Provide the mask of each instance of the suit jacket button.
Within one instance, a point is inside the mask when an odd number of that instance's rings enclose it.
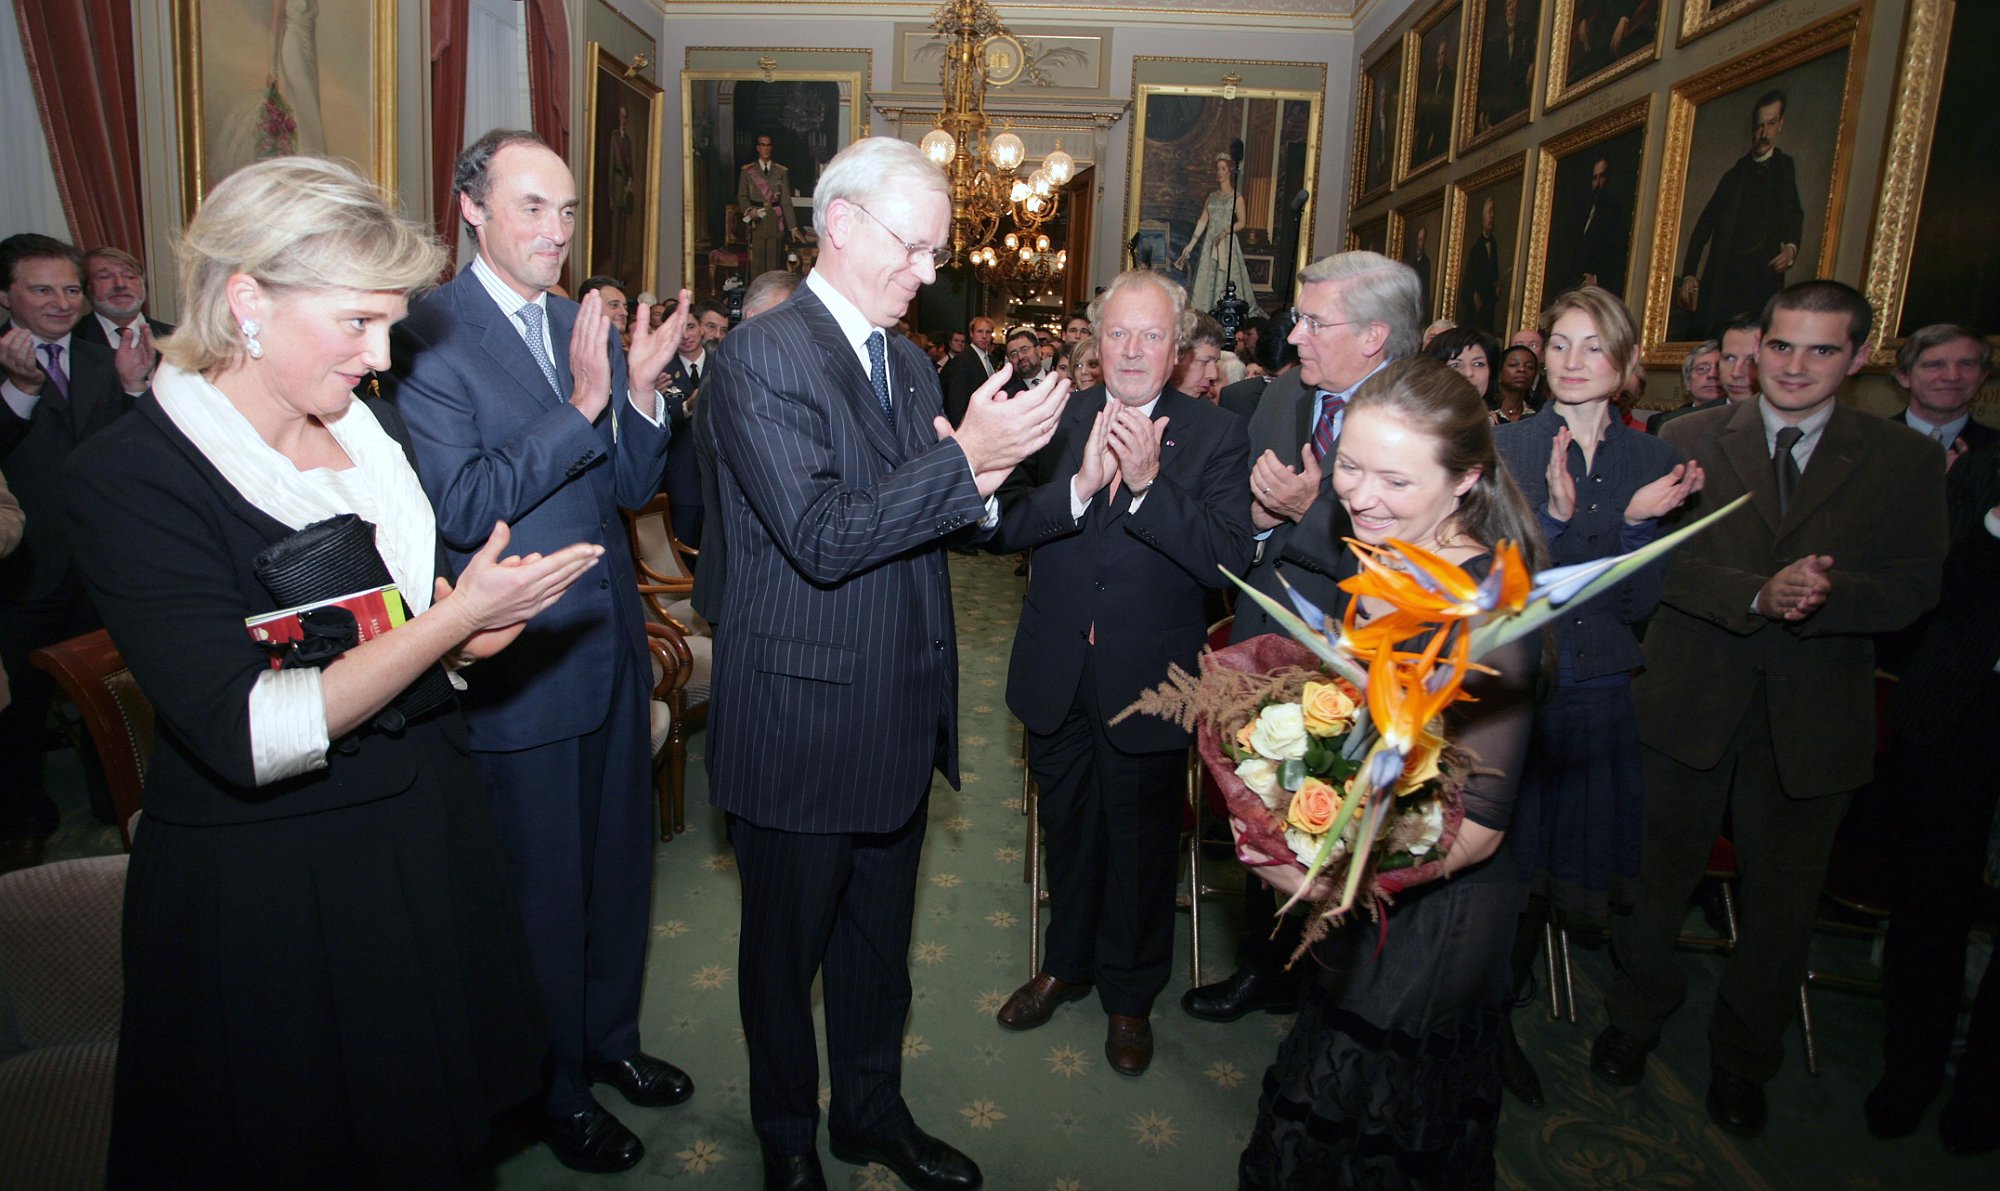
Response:
[[[1093,581],[1093,588],[1100,593],[1106,590],[1106,585],[1102,580]]]
[[[945,650],[945,642],[941,639],[936,639],[934,642],[934,648],[939,651]]]
[[[599,584],[600,590],[607,589],[610,585],[609,578],[601,579]]]

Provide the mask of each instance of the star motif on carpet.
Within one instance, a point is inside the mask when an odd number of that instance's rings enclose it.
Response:
[[[1204,1077],[1215,1083],[1218,1088],[1231,1089],[1240,1085],[1245,1077],[1245,1072],[1226,1060],[1216,1060],[1203,1073]]]
[[[970,1104],[961,1108],[958,1113],[965,1118],[972,1129],[991,1130],[997,1122],[1006,1119],[1007,1115],[994,1102],[986,1100],[975,1100]]]
[[[996,1014],[1004,1005],[1008,997],[1008,993],[998,990],[989,990],[978,995],[972,1002],[974,1011],[982,1016]]]
[[[1068,1136],[1074,1136],[1082,1132],[1082,1121],[1078,1114],[1068,1111],[1058,1111],[1052,1114],[1052,1127],[1058,1132]]]
[[[1017,924],[1017,919],[1011,912],[1004,910],[996,910],[986,916],[986,921],[993,927],[1003,929],[1010,928]]]
[[[1079,1179],[1058,1177],[1051,1185],[1050,1191],[1085,1191],[1084,1185]]]
[[[1073,1046],[1062,1045],[1051,1048],[1045,1059],[1050,1072],[1067,1078],[1085,1074],[1089,1068],[1091,1061],[1085,1053]]]
[[[673,919],[657,925],[654,929],[657,938],[676,938],[688,932],[689,928],[684,920]]]
[[[933,1045],[925,1040],[921,1035],[905,1035],[902,1044],[902,1057],[906,1059],[914,1059],[920,1057],[934,1049]]]
[[[989,1067],[1004,1061],[1004,1055],[1000,1046],[992,1043],[981,1043],[975,1049],[975,1058],[984,1066]]]
[[[892,1191],[899,1186],[899,1182],[888,1168],[878,1163],[871,1164],[855,1172],[855,1186],[863,1191]]]
[[[974,822],[968,817],[960,815],[946,820],[943,825],[946,830],[956,833],[962,833],[972,828]]]
[[[690,979],[690,984],[697,989],[710,990],[719,989],[730,977],[730,968],[725,965],[713,964],[701,967]]]
[[[1023,852],[1022,848],[1009,846],[996,849],[994,856],[995,860],[1004,863],[1018,863],[1022,860]]]
[[[676,1152],[675,1156],[682,1161],[682,1171],[699,1175],[705,1175],[713,1164],[726,1161],[726,1156],[715,1142],[707,1140],[697,1140],[691,1144],[689,1148]]]
[[[929,965],[934,965],[945,961],[949,956],[949,947],[944,944],[932,942],[917,944],[912,956],[919,962]]]
[[[950,889],[959,886],[962,882],[960,877],[951,873],[939,873],[931,878],[932,884],[941,889]]]
[[[709,871],[718,873],[733,870],[736,865],[735,857],[730,853],[717,853],[704,859],[703,866]]]
[[[1163,1116],[1155,1110],[1142,1114],[1134,1114],[1134,1122],[1127,1128],[1135,1134],[1136,1143],[1141,1146],[1150,1146],[1156,1151],[1175,1145],[1179,1130],[1173,1123],[1172,1118]]]

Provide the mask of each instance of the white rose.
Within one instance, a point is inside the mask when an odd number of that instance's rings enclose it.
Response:
[[[1425,809],[1420,812],[1408,812],[1420,816],[1423,824],[1422,830],[1416,842],[1407,849],[1414,856],[1423,857],[1428,855],[1441,838],[1444,824],[1442,808],[1439,802],[1432,800],[1426,804]]]
[[[1285,840],[1300,863],[1310,868],[1317,856],[1324,837],[1316,837],[1303,832],[1294,827],[1286,829]],[[1348,851],[1345,840],[1336,840],[1328,855],[1328,866],[1337,861]]]
[[[1303,759],[1307,749],[1308,741],[1302,708],[1293,702],[1268,706],[1262,711],[1251,734],[1251,745],[1256,752],[1273,760]]]
[[[1273,761],[1261,758],[1252,758],[1239,763],[1235,770],[1237,777],[1259,797],[1269,810],[1278,811],[1284,802],[1283,793],[1279,788],[1277,766]]]

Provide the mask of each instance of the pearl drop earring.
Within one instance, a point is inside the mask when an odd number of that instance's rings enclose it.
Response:
[[[252,359],[261,359],[264,354],[264,350],[257,337],[261,330],[260,325],[255,321],[246,319],[241,324],[241,330],[245,340],[245,350]]]

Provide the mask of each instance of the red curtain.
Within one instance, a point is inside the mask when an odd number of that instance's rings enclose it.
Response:
[[[526,0],[527,48],[533,130],[560,156],[567,160],[569,153],[569,108],[570,68],[567,20],[560,0]]]
[[[123,248],[143,260],[145,255],[136,104],[136,74],[131,0],[14,0],[28,71],[31,77],[61,199],[73,240],[82,249],[105,245]]]
[[[458,243],[459,218],[452,180],[454,163],[464,143],[468,63],[467,40],[469,20],[469,0],[432,0],[430,39],[432,119],[432,184],[437,235],[450,252]]]

